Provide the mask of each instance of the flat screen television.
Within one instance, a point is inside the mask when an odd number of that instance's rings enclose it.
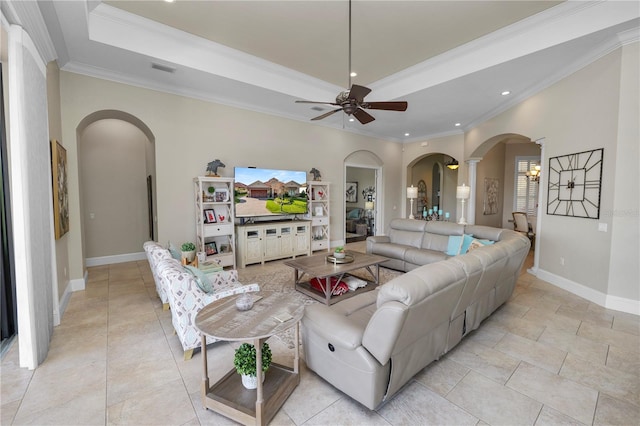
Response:
[[[235,181],[234,195],[236,211],[236,217],[241,218],[266,216],[303,215],[307,212],[306,177],[306,172],[300,171],[270,169],[246,167],[235,167]]]

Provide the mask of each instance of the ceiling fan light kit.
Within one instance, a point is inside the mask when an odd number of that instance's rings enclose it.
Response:
[[[364,102],[364,97],[368,95],[371,91],[369,88],[351,83],[351,77],[356,76],[356,72],[351,72],[351,0],[349,0],[349,62],[348,66],[349,72],[349,83],[350,89],[339,93],[336,98],[335,102],[324,102],[296,100],[295,103],[300,103],[323,104],[337,106],[338,108],[311,119],[313,121],[321,120],[330,116],[337,112],[341,111],[345,112],[348,116],[353,116],[363,125],[371,122],[376,119],[364,110],[365,109],[395,111],[407,111],[408,103],[404,101]]]

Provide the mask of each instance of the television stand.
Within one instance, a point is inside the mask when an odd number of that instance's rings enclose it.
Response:
[[[248,264],[263,263],[267,261],[305,255],[311,255],[311,222],[306,220],[294,220],[290,221],[259,222],[235,226],[238,244],[237,251],[237,262],[240,268],[244,268]]]

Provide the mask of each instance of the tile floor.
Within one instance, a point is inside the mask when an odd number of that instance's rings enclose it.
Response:
[[[597,424],[636,425],[640,418],[640,320],[638,316],[608,310],[566,292],[523,272],[511,300],[496,312],[448,354],[416,375],[398,395],[376,411],[369,411],[334,388],[303,366],[300,384],[274,419],[272,424],[293,425],[380,424],[495,425]],[[191,361],[184,361],[180,344],[172,332],[170,313],[162,310],[147,263],[133,262],[90,268],[87,289],[73,294],[60,326],[55,328],[48,358],[35,372],[18,368],[17,344],[13,345],[1,363],[1,424],[97,424],[143,424],[166,425],[233,424],[230,420],[203,408],[200,401],[201,355],[198,351]],[[232,367],[233,346],[219,341],[208,350],[209,364],[214,382]],[[270,342],[277,362],[286,362],[291,353],[280,341]]]

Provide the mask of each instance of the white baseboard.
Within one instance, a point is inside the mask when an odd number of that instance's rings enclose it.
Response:
[[[72,288],[72,283],[73,282],[69,281],[61,298],[59,302],[59,307],[58,311],[59,319],[61,320],[70,300],[72,292],[74,291]],[[77,280],[79,281],[83,281],[84,283],[84,280]]]
[[[609,295],[549,272],[538,268],[535,275],[539,278],[556,286],[608,309],[629,313],[636,315],[640,315],[640,301]]]
[[[135,261],[146,260],[147,258],[145,252],[139,252],[137,253],[133,253],[118,255],[106,256],[90,258],[86,258],[86,266],[88,267],[105,265],[110,264],[122,263]]]

